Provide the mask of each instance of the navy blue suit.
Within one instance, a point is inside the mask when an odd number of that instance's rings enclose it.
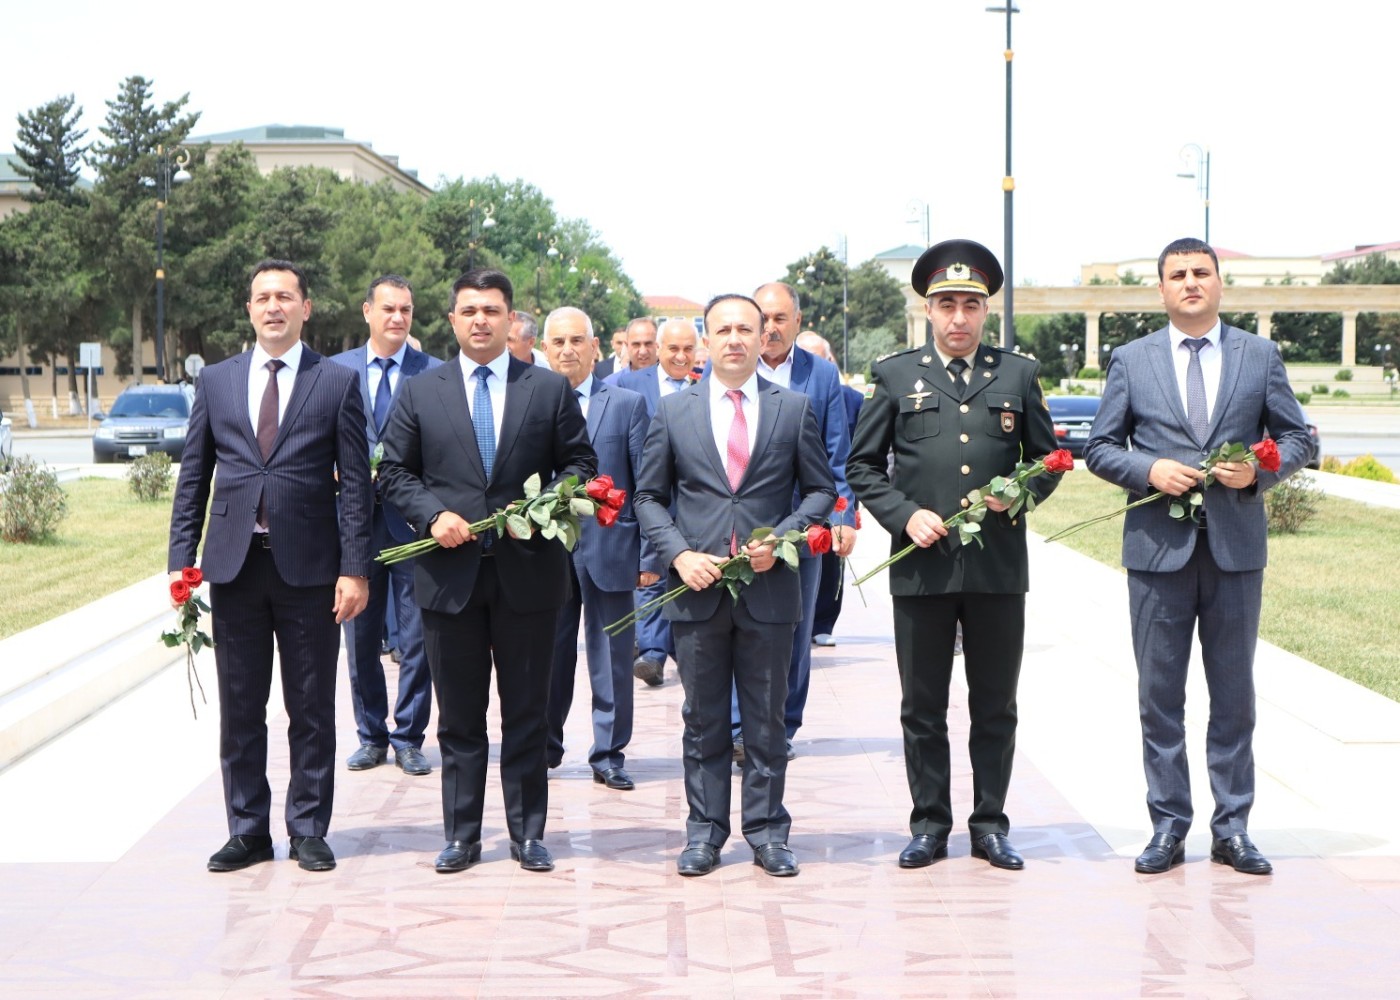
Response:
[[[286,825],[291,836],[325,836],[332,809],[335,738],[334,700],[339,634],[333,611],[338,576],[368,576],[371,496],[363,403],[354,374],[304,347],[269,459],[263,460],[251,419],[248,393],[251,351],[204,369],[198,383],[172,509],[168,568],[194,566],[202,533],[206,536],[200,568],[210,585],[220,708],[220,754],[230,835],[268,836],[271,793],[266,774],[267,747],[266,706],[271,684],[274,634],[280,655],[284,701],[290,721],[291,776],[286,805]],[[254,527],[260,502],[265,506],[270,531],[254,545]]]
[[[560,610],[556,633],[548,711],[549,760],[556,764],[563,753],[563,729],[573,696],[580,614],[584,619],[586,657],[592,695],[593,744],[589,754],[589,765],[596,771],[623,767],[633,722],[632,653],[635,633],[629,628],[610,638],[604,628],[631,613],[639,571],[662,572],[658,562],[642,564],[640,531],[631,506],[649,421],[644,400],[637,393],[613,386],[591,376],[586,421],[590,440],[597,457],[599,474],[611,476],[616,488],[627,491],[627,501],[614,525],[604,528],[589,518],[582,523],[579,542],[570,560],[576,586],[572,597]]]
[[[411,561],[390,566],[374,563],[369,576],[369,601],[364,611],[344,626],[353,707],[360,745],[422,748],[432,705],[431,679],[424,651],[421,616],[413,592],[413,571]],[[394,505],[384,502],[376,483],[372,528],[372,551],[376,552],[414,540],[415,534]],[[391,733],[386,723],[389,713],[385,676],[380,654],[384,619],[391,589],[393,596],[397,628],[396,647],[400,657],[397,698],[393,714],[394,728]],[[330,359],[357,373],[366,415],[365,427],[370,455],[380,442],[369,391],[367,348],[362,346],[334,356]],[[443,362],[407,346],[397,380],[391,380],[395,400],[406,380]]]
[[[844,561],[833,552],[827,552],[821,558],[822,569],[816,604],[813,617],[812,635],[831,635],[841,610],[844,593],[841,578]],[[843,384],[841,388],[841,397],[844,403],[848,432],[853,437],[856,423],[863,400],[862,394],[853,388]],[[848,500],[848,510],[853,513],[859,506],[852,500]]]

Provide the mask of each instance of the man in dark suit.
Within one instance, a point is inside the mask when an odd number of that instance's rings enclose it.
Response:
[[[673,319],[664,323],[659,331],[646,320],[633,321],[639,355],[652,358],[655,362],[646,367],[621,372],[608,379],[609,384],[637,392],[643,397],[649,418],[654,415],[660,400],[683,389],[688,384],[698,380],[692,371],[698,338],[693,325],[689,320]],[[659,609],[653,609],[638,620],[636,631],[637,656],[633,666],[634,676],[652,688],[663,685],[666,659],[674,654],[674,642],[669,624]],[[635,600],[639,607],[663,595],[668,587],[660,580],[636,591]],[[649,563],[656,561],[648,542],[643,539],[643,559]]]
[[[1193,819],[1185,744],[1184,703],[1193,632],[1198,629],[1210,702],[1206,754],[1213,797],[1211,860],[1250,874],[1268,874],[1272,866],[1251,842],[1246,829],[1254,795],[1253,730],[1256,704],[1252,676],[1267,552],[1265,491],[1303,466],[1311,455],[1311,440],[1275,343],[1221,323],[1219,313],[1222,285],[1215,251],[1200,239],[1182,239],[1167,245],[1159,259],[1159,290],[1171,325],[1112,352],[1103,399],[1084,453],[1089,470],[1138,497],[1152,490],[1179,497],[1203,483],[1202,460],[1225,442],[1251,445],[1272,434],[1282,463],[1275,473],[1244,461],[1214,465],[1215,484],[1204,490],[1201,521],[1172,519],[1166,501],[1143,505],[1125,515],[1122,560],[1128,574],[1149,812],[1155,833],[1134,865],[1138,873],[1161,873],[1184,860],[1184,840]]]
[[[432,769],[421,750],[431,709],[431,679],[424,651],[420,613],[412,591],[412,566],[405,562],[386,567],[375,562],[370,575],[369,600],[364,613],[345,626],[345,642],[359,746],[346,762],[350,770],[367,770],[385,762],[389,745],[393,745],[396,765],[408,775],[427,775]],[[413,292],[407,280],[391,273],[371,282],[362,310],[370,331],[368,344],[331,358],[357,373],[367,417],[366,427],[371,463],[399,387],[408,379],[442,363],[407,344],[413,318]],[[412,541],[416,535],[393,505],[384,503],[376,480],[372,530],[372,552]],[[389,710],[381,651],[384,621],[391,588],[394,594],[395,646],[399,656],[398,692],[393,714],[394,728],[391,733],[386,722]]]
[[[899,857],[900,867],[924,867],[945,856],[952,823],[947,711],[955,638],[962,625],[970,723],[969,752],[973,774],[972,854],[1001,869],[1020,870],[1025,862],[1008,840],[1009,822],[1004,809],[1013,763],[1017,717],[1016,692],[1022,656],[1028,571],[1025,517],[1007,517],[1005,505],[989,497],[979,545],[960,546],[949,534],[940,515],[970,506],[967,493],[1055,450],[1054,430],[1038,384],[1038,364],[1032,359],[981,344],[988,299],[1002,286],[1002,270],[990,251],[971,240],[948,240],[928,249],[915,264],[910,283],[925,300],[934,338],[923,346],[876,361],[868,397],[860,413],[847,472],[857,497],[890,533],[892,553],[912,543],[920,548],[889,569],[902,697],[901,713],[907,774],[912,798],[911,841]],[[1029,482],[1031,493],[1040,501],[1056,487],[1059,477],[1046,474]],[[887,457],[894,451],[893,474]]]
[[[461,350],[458,364],[446,364],[404,383],[385,432],[380,473],[385,499],[394,504],[422,537],[432,536],[442,546],[415,559],[415,590],[422,613],[427,656],[437,694],[446,846],[434,864],[439,872],[461,871],[479,860],[489,743],[486,716],[494,656],[502,729],[500,768],[511,854],[526,870],[552,871],[553,861],[543,841],[548,796],[545,714],[557,613],[571,592],[567,552],[559,542],[536,534],[527,540],[473,532],[469,526],[522,497],[525,481],[535,474],[545,486],[572,474],[585,481],[597,470],[583,415],[565,377],[519,360],[505,351],[514,295],[510,280],[498,270],[474,269],[454,282],[449,318]]]
[[[648,433],[636,499],[637,518],[669,570],[669,587],[684,584],[691,589],[663,608],[673,627],[678,667],[684,690],[683,763],[688,804],[687,846],[678,859],[678,873],[694,877],[712,871],[730,831],[730,691],[737,683],[747,752],[742,779],[742,832],[754,851],[754,862],[776,877],[797,875],[797,864],[787,844],[791,818],[782,804],[786,767],[783,710],[794,626],[801,617],[800,581],[785,567],[775,569],[771,545],[747,541],[755,527],[772,527],[777,534],[824,521],[835,501],[835,487],[808,398],[764,381],[756,375],[763,319],[757,303],[745,296],[727,295],[713,299],[704,312],[713,369],[704,380],[662,400]],[[734,599],[717,583],[722,575],[717,565],[744,546],[757,577]]]
[[[368,598],[371,492],[361,391],[355,374],[303,346],[300,334],[312,308],[303,271],[288,261],[264,260],[253,269],[247,307],[257,339],[254,349],[202,370],[191,415],[172,512],[168,564],[172,580],[195,562],[207,511],[210,519],[200,567],[210,589],[220,709],[220,753],[230,840],[208,860],[210,871],[232,871],[272,858],[265,710],[271,685],[273,640],[279,649],[284,703],[290,720],[291,776],[285,808],[292,858],[309,871],[333,869],[336,861],[325,840],[332,809],[335,738],[334,701],[340,625],[362,612]]]
[[[607,474],[628,497],[614,525],[604,528],[593,519],[583,520],[577,547],[569,557],[575,591],[559,614],[553,658],[548,714],[550,768],[559,766],[564,751],[563,729],[573,697],[580,615],[584,621],[586,655],[592,700],[593,744],[588,756],[595,782],[617,790],[631,790],[635,784],[625,768],[625,752],[633,727],[633,645],[636,631],[630,627],[608,637],[605,628],[632,612],[635,588],[659,579],[659,566],[642,563],[639,529],[631,507],[649,419],[643,399],[634,392],[607,385],[592,374],[597,345],[588,314],[574,307],[563,307],[545,318],[544,347],[551,367],[568,379],[584,413],[600,476]]]
[[[614,373],[625,369],[627,365],[626,342],[626,329],[620,329],[613,332],[610,343],[611,349],[611,354],[596,363],[594,370],[595,377],[605,380]]]

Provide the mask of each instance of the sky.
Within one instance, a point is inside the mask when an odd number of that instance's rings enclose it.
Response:
[[[85,0],[58,5],[6,3],[4,59],[0,59],[0,119],[6,121],[62,94],[74,94],[93,140],[124,77],[153,79],[158,103],[189,93],[200,135],[274,123],[332,126],[393,156],[431,185],[457,177],[523,178],[550,196],[561,215],[585,218],[621,260],[642,293],[704,300],[717,292],[751,289],[814,249],[846,240],[852,266],[894,246],[923,242],[925,205],[933,239],[976,238],[1004,259],[1005,15],[985,12],[990,0],[784,4],[714,0],[704,3],[421,2],[370,16],[343,2],[231,3],[219,0],[165,7],[157,29],[150,9]],[[1203,202],[1180,151],[1191,142],[1211,150],[1211,242],[1256,256],[1310,256],[1400,239],[1400,126],[1396,125],[1394,40],[1400,36],[1400,5],[1390,0],[1198,0],[1172,4],[1130,0],[1021,0],[1013,22],[1014,282],[1071,285],[1083,263],[1150,257],[1174,237],[1203,234]]]

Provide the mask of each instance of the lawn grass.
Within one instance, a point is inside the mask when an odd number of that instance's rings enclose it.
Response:
[[[1400,510],[1374,507],[1339,498],[1324,497],[1319,514],[1297,535],[1270,535],[1260,634],[1261,638],[1395,700],[1400,700],[1400,662],[1394,625],[1399,587],[1393,574],[1400,573]],[[1122,506],[1126,501],[1124,492],[1087,472],[1082,466],[1067,476],[1046,504],[1031,515],[1031,529],[1047,536],[1071,524]],[[1089,527],[1058,542],[1120,570],[1122,518]]]
[[[7,637],[89,603],[165,569],[171,507],[170,496],[154,502],[139,502],[125,481],[93,478],[64,483],[68,512],[49,541],[36,544],[0,543],[0,638]]]

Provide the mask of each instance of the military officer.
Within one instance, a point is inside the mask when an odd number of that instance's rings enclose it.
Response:
[[[1003,810],[1014,756],[1017,684],[1022,655],[1028,572],[1024,517],[1009,518],[1004,505],[989,497],[981,531],[982,545],[961,546],[942,520],[970,504],[966,494],[1011,471],[1019,460],[1036,461],[1056,448],[1053,427],[1038,384],[1038,364],[1033,359],[981,343],[988,298],[1002,286],[1003,272],[992,252],[976,242],[958,239],[938,243],[918,258],[910,282],[924,299],[933,337],[927,344],[877,360],[855,431],[847,472],[855,496],[891,534],[893,552],[913,543],[918,549],[889,568],[897,656],[902,688],[901,712],[907,775],[912,796],[911,841],[899,858],[900,867],[918,868],[945,856],[952,823],[947,710],[956,631],[961,623],[969,701],[973,804],[969,824],[972,854],[1001,869],[1020,870],[1025,862],[1008,840],[1009,822]],[[1037,501],[1053,490],[1059,477],[1046,475],[1029,484]]]

